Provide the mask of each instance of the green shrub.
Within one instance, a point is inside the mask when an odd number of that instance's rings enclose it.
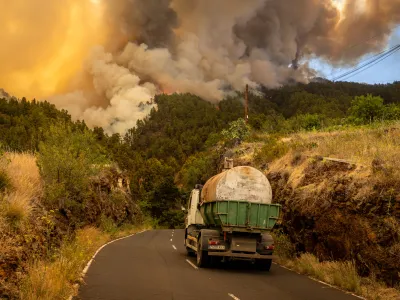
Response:
[[[382,114],[382,118],[385,120],[400,120],[400,105],[398,104],[389,104],[384,107]]]
[[[283,142],[278,142],[276,139],[272,138],[270,140],[265,143],[265,144],[260,150],[256,151],[254,158],[254,162],[258,165],[263,165],[261,164],[269,163],[276,159],[283,157],[289,150],[289,146]]]
[[[186,190],[190,190],[194,188],[195,184],[203,184],[211,177],[217,173],[217,169],[219,157],[216,153],[201,152],[191,156],[185,162],[177,176],[178,183],[182,184]]]
[[[285,259],[291,259],[295,258],[296,254],[295,248],[293,244],[291,242],[288,235],[285,234],[282,229],[281,229],[273,231],[273,235],[275,247],[274,253],[280,258]]]
[[[100,222],[99,227],[103,232],[111,234],[115,233],[117,231],[117,227],[112,219],[113,218],[108,217],[103,214],[102,214],[100,218]]]
[[[126,202],[126,196],[122,191],[118,190],[115,190],[111,192],[110,197],[110,201],[114,204],[118,206],[120,205],[124,205]]]
[[[350,111],[349,109],[350,115],[350,119],[353,123],[358,124],[364,124],[371,123],[381,117],[384,109],[383,98],[379,97],[375,97],[370,94],[366,96],[358,96],[352,101]]]
[[[239,119],[230,123],[228,129],[222,131],[221,134],[226,143],[231,143],[236,141],[240,142],[242,141],[250,135],[251,129],[244,119],[240,118]]]
[[[70,126],[66,124],[61,123],[50,127],[49,131],[45,135],[45,141],[40,143],[38,157],[37,161],[41,176],[45,183],[45,193],[44,202],[49,209],[60,209],[66,212],[68,217],[72,223],[81,224],[84,219],[84,213],[87,200],[92,198],[91,181],[94,176],[99,174],[102,169],[109,162],[103,154],[103,150],[96,141],[93,134],[88,129],[74,129]]]
[[[287,120],[288,124],[288,126],[292,132],[297,132],[303,130],[309,131],[322,129],[321,128],[323,127],[324,120],[323,116],[316,114],[300,114]]]

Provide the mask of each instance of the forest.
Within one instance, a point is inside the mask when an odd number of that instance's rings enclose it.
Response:
[[[249,98],[249,121],[248,125],[243,122],[244,108],[244,95],[240,93],[234,94],[217,104],[211,104],[194,95],[188,94],[157,95],[154,100],[157,105],[145,119],[137,122],[137,126],[131,129],[124,135],[107,135],[102,128],[89,129],[83,121],[72,121],[67,111],[60,111],[53,104],[33,100],[9,98],[0,99],[0,142],[3,151],[46,153],[51,146],[60,143],[69,143],[76,148],[77,157],[88,148],[93,157],[89,157],[87,163],[95,164],[101,161],[115,164],[130,177],[130,189],[133,199],[138,202],[145,215],[152,219],[156,226],[167,227],[178,227],[182,225],[184,216],[181,207],[185,205],[188,193],[195,183],[203,183],[218,171],[222,155],[232,145],[244,139],[251,139],[250,131],[278,136],[300,131],[313,131],[335,129],[400,119],[400,82],[383,85],[371,85],[355,83],[326,81],[307,84],[296,84],[272,90],[265,89],[251,92]],[[77,186],[70,182],[64,186],[62,190],[54,190],[54,186],[46,189],[45,197],[52,203],[60,198],[66,198],[63,216],[67,218],[83,214],[82,198],[89,195],[77,190]],[[53,157],[49,154],[48,159],[68,159],[65,157]],[[79,178],[83,177],[90,174],[79,174]],[[53,167],[48,162],[47,169]]]

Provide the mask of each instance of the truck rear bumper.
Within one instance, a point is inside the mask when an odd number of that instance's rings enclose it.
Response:
[[[261,255],[257,253],[253,254],[241,253],[236,253],[231,251],[221,252],[216,252],[210,251],[209,250],[208,255],[211,256],[231,257],[234,258],[253,259],[276,259],[276,256],[272,255]]]

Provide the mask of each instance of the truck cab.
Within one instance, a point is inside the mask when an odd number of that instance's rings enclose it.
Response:
[[[204,221],[199,210],[198,209],[200,199],[201,185],[196,185],[195,189],[193,189],[190,195],[187,211],[187,215],[185,220],[186,230],[189,226],[194,225],[204,225]]]

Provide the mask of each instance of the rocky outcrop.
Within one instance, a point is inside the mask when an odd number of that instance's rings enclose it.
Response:
[[[283,210],[283,222],[284,230],[288,233],[298,252],[307,252],[315,254],[322,260],[351,260],[355,261],[360,274],[366,276],[373,273],[388,283],[394,285],[400,283],[400,179],[389,171],[380,162],[374,162],[372,166],[360,166],[340,160],[309,157],[298,155],[290,154],[272,164],[268,172],[268,177],[271,183],[275,202],[282,204]]]

